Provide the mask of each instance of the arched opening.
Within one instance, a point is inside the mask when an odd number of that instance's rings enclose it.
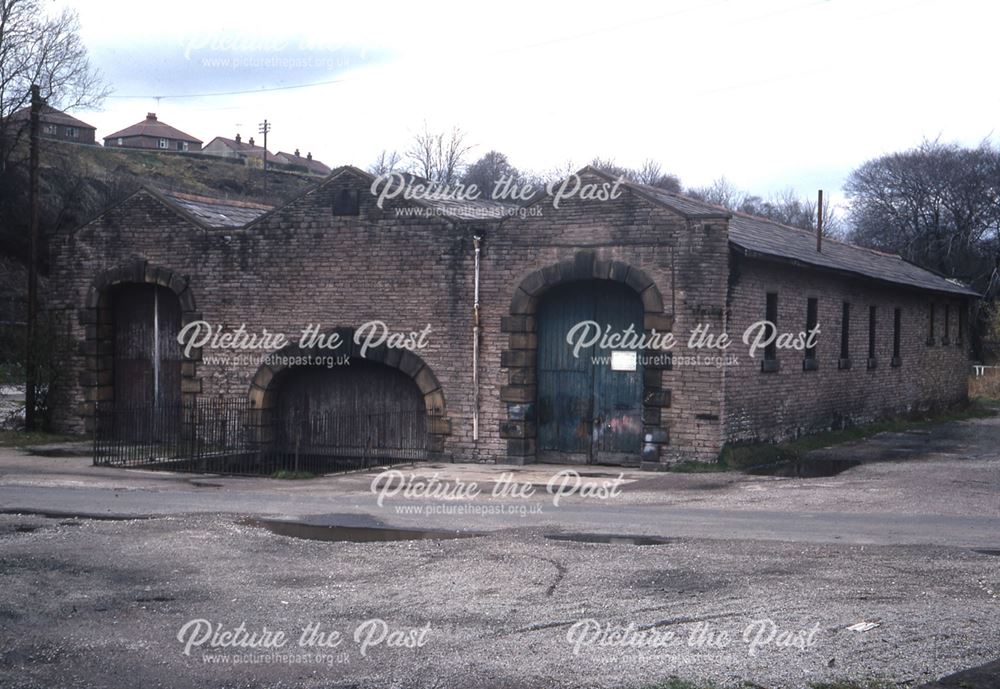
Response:
[[[538,461],[656,464],[670,436],[663,411],[671,406],[671,390],[664,388],[663,372],[672,366],[671,358],[656,350],[631,350],[615,355],[615,348],[580,354],[587,359],[574,358],[565,340],[569,327],[583,318],[620,330],[630,328],[639,335],[665,334],[673,329],[673,314],[664,312],[664,299],[656,283],[644,270],[589,249],[526,275],[512,294],[508,315],[501,318],[501,328],[508,336],[507,347],[501,351],[500,365],[507,370],[507,385],[502,386],[499,399],[506,404],[506,418],[500,422],[500,436],[507,441],[507,459],[514,463]]]
[[[538,458],[543,461],[578,463],[623,464],[638,461],[642,447],[642,416],[643,370],[641,352],[622,346],[616,349],[598,343],[580,347],[597,333],[634,333],[641,336],[643,331],[643,304],[637,293],[625,284],[605,280],[566,282],[542,294],[537,313],[538,344],[537,355],[537,436]]]
[[[180,405],[181,399],[181,379],[182,351],[177,339],[181,326],[181,308],[177,296],[167,288],[154,284],[121,283],[108,289],[109,308],[105,315],[109,318],[111,352],[110,371],[113,384],[113,400],[119,408],[145,406],[163,408]]]
[[[382,460],[424,459],[427,448],[427,415],[423,394],[413,379],[398,369],[362,359],[350,359],[348,364],[329,367],[305,366],[285,368],[272,381],[274,405],[271,411],[274,443],[296,453],[304,463],[363,458]]]

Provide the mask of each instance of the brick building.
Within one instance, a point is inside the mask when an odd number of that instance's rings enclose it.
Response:
[[[180,152],[196,152],[201,150],[202,141],[191,135],[163,122],[158,120],[156,113],[149,112],[144,120],[104,137],[104,146],[109,147],[116,147],[146,149]]]
[[[95,127],[51,106],[43,105],[39,116],[40,130],[40,137],[52,140],[83,144],[96,145],[95,136],[96,131]],[[30,121],[31,107],[26,107],[13,112],[10,117],[12,120],[21,122],[26,132]]]
[[[713,460],[726,442],[777,439],[920,408],[947,405],[966,398],[969,289],[891,256],[825,239],[819,251],[813,234],[637,184],[620,184],[589,167],[579,172],[578,183],[614,193],[554,199],[541,195],[521,206],[484,201],[377,200],[369,174],[341,166],[315,188],[277,209],[141,190],[88,224],[53,241],[50,307],[63,314],[78,348],[55,399],[56,423],[63,430],[85,430],[98,401],[237,396],[282,415],[290,399],[340,408],[365,402],[383,408],[419,410],[429,449],[456,458],[519,462],[548,461],[657,465],[685,459]],[[293,342],[308,324],[340,339],[351,366],[302,365],[303,358],[263,359],[268,353],[301,354],[323,350],[260,345],[242,359],[209,343],[186,352],[175,340],[179,329],[202,320],[229,332],[286,333]],[[751,352],[743,337],[765,318],[790,338]],[[362,348],[358,328],[380,321],[404,345]],[[731,336],[729,349],[695,346],[690,333]],[[807,348],[795,348],[795,336],[820,327]]]

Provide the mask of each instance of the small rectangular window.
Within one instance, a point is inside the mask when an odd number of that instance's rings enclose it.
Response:
[[[117,138],[117,144],[118,146],[122,146],[123,144],[123,139],[124,138],[121,137]]]
[[[946,345],[950,344],[950,304],[945,304],[944,309],[944,322],[942,344]]]
[[[358,193],[356,189],[350,189],[344,188],[339,191],[334,200],[332,211],[333,216],[355,216],[360,215],[360,206]]]
[[[850,315],[851,307],[850,303],[845,301],[842,306],[841,334],[840,353],[838,368],[843,369],[850,369],[851,365],[850,358]]]
[[[929,346],[933,346],[935,337],[935,305],[932,301],[929,305],[928,318],[928,335],[926,343]]]
[[[169,145],[169,143],[167,139],[160,138],[158,142],[158,147],[161,149],[167,149]]]
[[[79,132],[78,128],[74,127],[67,127],[66,131],[69,138],[78,138]]]
[[[807,298],[807,304],[806,325],[805,330],[808,339],[813,331],[817,326],[818,318],[818,298]],[[804,354],[803,370],[818,370],[818,362],[816,356],[816,346],[806,347]]]
[[[770,292],[766,294],[766,307],[765,318],[767,322],[767,337],[771,340],[764,350],[764,359],[762,363],[762,371],[767,372],[775,371],[779,370],[779,363],[777,359],[777,352],[776,343],[774,342],[778,324],[778,294]]]
[[[894,308],[893,335],[893,352],[891,365],[897,367],[901,365],[901,308]]]
[[[876,368],[877,364],[876,353],[877,306],[873,305],[869,307],[869,324],[868,347],[868,369]]]

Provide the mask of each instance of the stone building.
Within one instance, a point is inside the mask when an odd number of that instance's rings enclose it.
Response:
[[[728,211],[662,190],[614,180],[589,167],[573,178],[578,193],[559,199],[542,193],[519,205],[485,201],[379,199],[370,174],[341,166],[313,189],[278,208],[167,194],[145,188],[75,231],[57,237],[52,246],[51,307],[63,314],[78,348],[56,397],[56,421],[61,430],[86,430],[99,401],[187,400],[217,396],[243,398],[282,417],[289,399],[317,408],[358,406],[418,410],[429,450],[455,459],[659,465],[686,459],[714,460],[727,442],[774,440],[916,409],[953,404],[966,398],[970,289],[892,256],[826,239],[819,248],[814,234]],[[207,324],[253,348],[236,350],[220,339],[195,343],[190,335]],[[340,342],[335,349],[297,341],[306,327]],[[752,349],[756,337],[775,334],[778,340]],[[338,366],[329,358],[304,359],[310,353],[339,355]],[[725,349],[716,338],[724,333],[732,340]],[[290,345],[266,338],[285,333]],[[187,326],[185,345],[175,336]]]

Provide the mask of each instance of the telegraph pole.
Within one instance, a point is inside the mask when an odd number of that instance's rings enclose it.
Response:
[[[259,126],[259,133],[263,134],[263,149],[264,147],[263,158],[264,184],[264,195],[267,196],[267,136],[271,126],[266,118]]]
[[[37,265],[39,222],[39,140],[40,116],[43,103],[38,85],[31,85],[30,135],[30,218],[27,319],[26,336],[26,353],[25,426],[28,431],[34,430],[36,426],[36,391],[38,380],[37,363],[35,354],[37,322]]]

